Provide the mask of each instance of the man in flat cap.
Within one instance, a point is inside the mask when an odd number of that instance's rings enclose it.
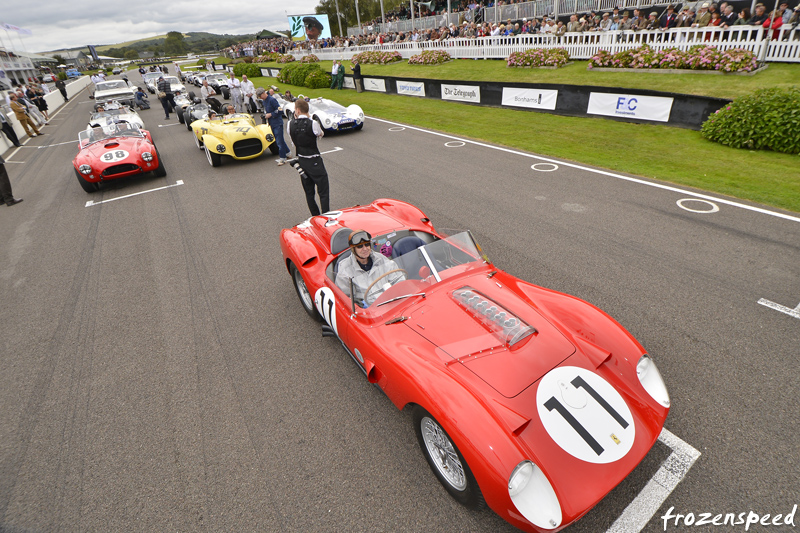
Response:
[[[322,32],[323,28],[322,24],[314,17],[303,17],[303,23],[305,28],[305,32],[308,40],[315,40],[319,39]]]

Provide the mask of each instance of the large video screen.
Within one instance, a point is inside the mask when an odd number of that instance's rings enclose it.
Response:
[[[331,37],[330,25],[326,14],[303,14],[299,15],[293,15],[288,17],[291,30],[291,36],[293,41],[322,39]]]

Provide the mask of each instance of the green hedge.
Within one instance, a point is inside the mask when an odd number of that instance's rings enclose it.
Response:
[[[233,69],[234,75],[239,76],[246,75],[250,78],[258,77],[262,76],[261,75],[260,65],[253,63],[237,63]]]
[[[795,86],[790,88],[768,88],[759,90],[752,94],[738,98],[709,117],[702,127],[702,135],[709,140],[733,147],[754,150],[769,150],[792,154],[800,154],[800,88]]]
[[[279,82],[286,83],[297,86],[305,86],[310,88],[316,88],[329,87],[331,82],[330,75],[327,78],[327,85],[322,85],[322,79],[319,74],[327,74],[321,70],[320,64],[312,63],[306,63],[294,62],[282,67],[278,80]],[[307,78],[313,73],[310,80],[314,85],[314,87],[307,85]]]
[[[312,89],[329,88],[332,82],[332,75],[321,70],[317,70],[309,73],[305,80],[304,85],[307,87]]]

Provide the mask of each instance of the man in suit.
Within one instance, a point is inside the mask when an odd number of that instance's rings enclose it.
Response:
[[[2,123],[2,130],[6,137],[11,141],[13,145],[18,147],[22,145],[19,142],[18,138],[10,122],[8,117],[2,108],[0,108],[0,123]]]
[[[671,28],[676,27],[677,21],[677,17],[674,10],[674,6],[672,4],[668,5],[666,13],[661,16],[659,25],[662,30],[666,30]]]
[[[13,196],[10,182],[8,174],[5,168],[5,161],[0,155],[0,200],[8,206],[12,206],[23,201],[21,198],[16,198]]]
[[[11,94],[9,97],[11,101],[10,106],[15,115],[16,118],[22,125],[29,137],[35,137],[38,135],[44,135],[38,129],[36,125],[29,118],[27,106],[23,103],[21,103],[17,94]],[[32,128],[33,133],[30,132]]]

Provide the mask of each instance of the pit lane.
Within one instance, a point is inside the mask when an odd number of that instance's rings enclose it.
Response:
[[[71,100],[61,122],[27,144],[48,149],[19,151],[26,165],[7,166],[21,206],[2,208],[0,278],[5,303],[0,312],[6,329],[1,387],[0,527],[32,529],[203,529],[293,531],[508,531],[513,529],[489,512],[470,512],[452,501],[433,478],[414,439],[410,421],[364,380],[345,352],[303,313],[279,256],[278,231],[308,217],[296,171],[267,157],[211,168],[184,128],[168,127],[157,104],[141,114],[167,164],[167,178],[127,180],[89,196],[79,188],[71,168],[77,131],[85,126],[86,110]],[[583,297],[616,317],[652,353],[669,387],[673,406],[665,427],[702,454],[643,530],[663,531],[660,515],[673,505],[676,512],[788,511],[798,499],[795,428],[798,375],[796,319],[757,302],[797,302],[799,225],[762,207],[720,198],[721,211],[711,215],[686,211],[677,204],[688,190],[643,186],[641,177],[624,180],[568,162],[551,160],[552,172],[533,172],[529,155],[453,137],[433,143],[431,132],[368,120],[364,130],[322,139],[325,162],[331,177],[332,208],[369,203],[377,197],[394,197],[419,205],[439,228],[470,228],[496,265],[528,281]],[[674,450],[660,442],[630,477],[569,531],[607,531],[644,492]],[[100,202],[122,196],[126,199],[83,209],[87,201]],[[186,184],[150,194],[137,194],[178,182]],[[466,143],[461,147],[444,147],[451,139]]]

